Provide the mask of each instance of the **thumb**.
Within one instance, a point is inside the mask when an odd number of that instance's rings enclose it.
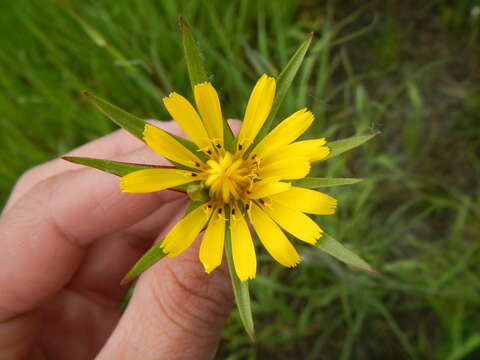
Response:
[[[210,359],[214,357],[222,329],[232,307],[233,299],[230,278],[225,263],[210,274],[206,274],[198,259],[199,240],[186,251],[177,257],[163,259],[140,277],[129,305],[117,327],[96,359],[140,359],[144,360],[163,359],[179,360],[184,359]]]

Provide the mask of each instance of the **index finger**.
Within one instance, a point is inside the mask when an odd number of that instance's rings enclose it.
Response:
[[[120,156],[146,145],[141,140],[133,136],[123,129],[119,129],[109,134],[94,140],[75,149],[66,154],[70,156],[79,156],[101,158],[110,158]],[[6,203],[4,210],[10,208],[17,200],[37,183],[47,178],[72,169],[78,169],[78,165],[64,161],[58,158],[37,166],[31,169],[20,178]],[[152,120],[147,121],[161,128],[177,135],[181,135],[180,129],[173,121],[163,122]],[[166,163],[164,159],[158,157],[158,159]]]
[[[134,224],[166,202],[184,195],[170,191],[146,194],[126,194],[120,192],[117,178],[93,169],[83,169],[63,173],[47,179],[36,185],[0,218],[0,303],[0,321],[13,315],[31,310],[43,301],[54,294],[68,282],[80,264],[88,246],[96,239]]]

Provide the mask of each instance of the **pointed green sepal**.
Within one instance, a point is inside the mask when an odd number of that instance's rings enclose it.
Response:
[[[319,249],[325,252],[343,262],[347,264],[355,267],[361,270],[375,274],[379,273],[365,261],[357,255],[352,251],[343,245],[325,232],[319,240],[316,245]]]
[[[124,176],[130,173],[135,171],[156,168],[175,168],[172,166],[147,165],[132,163],[123,162],[108,160],[92,158],[84,157],[79,157],[65,156],[61,159],[74,163],[80,164],[113,174],[119,176]]]
[[[370,140],[382,132],[374,132],[374,133],[351,137],[327,143],[327,145],[330,149],[330,153],[326,159],[328,159],[339,155],[347,151],[357,147],[361,145]]]
[[[122,312],[123,313],[126,309],[133,295],[135,289],[136,283],[136,281],[135,280],[129,288],[119,307],[120,312]]]
[[[148,123],[132,114],[109,102],[97,96],[87,92],[83,93],[97,108],[101,112],[116,124],[129,132],[144,142],[143,135],[145,125]],[[192,142],[183,138],[167,132],[172,137],[188,149],[204,160],[207,156],[198,151],[198,147]]]
[[[276,115],[297,73],[299,68],[302,63],[307,51],[313,38],[313,33],[310,33],[307,39],[303,42],[290,59],[289,61],[278,77],[276,84],[276,92],[273,104],[269,115],[258,135],[255,141],[257,143],[264,138],[276,122]]]
[[[122,285],[128,283],[136,278],[160,260],[166,255],[160,247],[159,243],[153,245],[131,269],[122,280],[121,283]]]
[[[194,92],[195,85],[209,81],[207,72],[205,69],[202,59],[201,53],[190,28],[183,17],[179,17],[179,21],[182,33],[182,39],[184,54],[187,65],[189,77],[192,89]],[[225,118],[224,120],[224,145],[227,150],[233,151],[234,136]]]
[[[331,178],[309,177],[305,177],[305,178],[293,181],[292,184],[295,186],[312,189],[338,186],[355,184],[363,181],[363,179],[353,178]]]
[[[115,161],[109,160],[99,159],[84,157],[77,157],[65,156],[61,159],[74,163],[86,166],[93,168],[115,175],[120,176],[124,176],[128,174],[136,171],[148,169],[169,168],[173,169],[176,167],[170,166],[152,165],[148,165]],[[183,184],[169,189],[174,191],[186,192],[188,184]]]
[[[228,267],[232,283],[236,305],[243,325],[246,332],[252,342],[255,342],[255,333],[250,300],[248,280],[241,282],[236,273],[233,260],[231,240],[229,224],[227,221],[225,235],[225,252],[226,254]]]
[[[195,85],[208,81],[208,76],[203,64],[200,53],[199,49],[193,36],[192,32],[190,28],[185,21],[183,17],[179,17],[179,21],[182,33],[182,38],[184,54],[187,65],[189,77],[193,91]]]
[[[143,141],[143,133],[146,122],[135,116],[127,112],[119,107],[108,102],[102,99],[95,95],[88,92],[82,93],[96,106],[98,110],[119,126],[123,128],[135,136]]]

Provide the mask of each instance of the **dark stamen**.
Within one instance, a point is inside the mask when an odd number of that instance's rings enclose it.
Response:
[[[198,175],[195,173],[191,173],[192,178],[193,177],[196,177]]]
[[[195,165],[196,167],[200,167],[200,163],[196,162]]]
[[[232,215],[235,215],[235,209],[232,209],[231,211]]]
[[[222,145],[218,144],[215,146],[219,149],[222,147],[220,146]]]
[[[210,209],[212,208],[212,205],[210,204],[206,206]]]
[[[260,202],[263,206],[265,203],[266,202],[262,199],[259,199]]]
[[[247,204],[245,206],[247,211],[248,209],[249,211],[250,206],[251,205]]]
[[[222,214],[222,208],[219,208],[218,210],[218,214]]]
[[[244,149],[243,148],[243,147],[240,143],[238,146],[239,151],[240,150]]]
[[[212,151],[211,150],[207,150],[207,152],[210,156],[212,153]]]

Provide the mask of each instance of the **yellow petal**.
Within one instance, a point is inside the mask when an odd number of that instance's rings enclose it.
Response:
[[[255,148],[252,152],[252,154],[256,154],[260,157],[263,157],[274,151],[281,146],[289,144],[295,140],[307,130],[313,122],[314,118],[313,114],[305,108],[296,112],[284,120],[271,131]]]
[[[290,183],[286,183],[277,181],[266,180],[262,180],[254,183],[248,197],[252,199],[257,199],[266,197],[286,191],[290,189],[291,185]]]
[[[223,144],[223,118],[219,98],[217,93],[213,86],[209,82],[205,82],[194,86],[194,95],[197,108],[203,121],[203,123],[211,139],[219,139]]]
[[[242,214],[238,218],[232,217],[230,221],[230,227],[232,247],[232,253],[235,269],[240,281],[244,281],[255,278],[256,272],[256,256],[253,241],[247,224]]]
[[[311,214],[327,215],[334,214],[337,202],[333,197],[317,191],[298,187],[291,186],[290,190],[271,196],[272,200],[292,209]]]
[[[178,222],[166,236],[160,246],[167,255],[169,257],[175,257],[187,249],[191,245],[206,223],[208,219],[202,205],[188,214]]]
[[[262,209],[255,204],[252,204],[250,216],[250,220],[259,238],[264,246],[274,259],[286,267],[292,267],[298,264],[301,260],[294,247],[279,227]]]
[[[198,168],[202,162],[197,156],[172,137],[169,133],[147,123],[144,130],[143,136],[146,143],[152,150],[169,160],[173,161],[180,164],[194,168]]]
[[[315,162],[323,160],[330,154],[330,148],[326,146],[323,146],[316,151],[311,154],[310,162]]]
[[[266,120],[269,114],[274,100],[276,84],[275,79],[264,74],[257,82],[252,92],[249,100],[247,106],[243,123],[239,134],[238,143],[243,144],[247,148],[253,141]]]
[[[317,140],[309,140],[301,141],[286,145],[281,146],[260,160],[260,164],[264,163],[268,163],[280,160],[284,160],[288,158],[302,158],[308,161],[308,162],[312,162],[312,159],[316,159],[322,156],[324,157],[329,154],[329,150],[327,146],[318,145],[326,142],[322,139]]]
[[[302,212],[286,207],[275,201],[269,206],[262,207],[263,210],[279,225],[285,230],[297,238],[308,243],[313,244],[321,237],[323,231],[321,229],[314,221]]]
[[[173,92],[168,97],[164,97],[163,100],[165,106],[172,117],[179,125],[188,137],[201,149],[205,148],[210,145],[210,140],[206,130],[197,112],[187,99],[180,95]]]
[[[295,154],[289,155],[278,153],[273,153],[261,161],[258,174],[260,178],[265,179],[271,178],[282,179],[298,179],[306,177],[310,171],[310,162],[308,158],[295,156]]]
[[[224,244],[225,232],[225,219],[222,217],[214,215],[211,218],[202,240],[199,252],[199,258],[203,265],[206,272],[209,273],[221,264]]]
[[[310,162],[314,162],[322,160],[326,158],[330,154],[330,150],[327,146],[323,146],[327,143],[324,138],[320,139],[317,139],[301,141],[292,143],[286,146],[284,146],[276,150],[276,153],[281,153],[285,155],[293,155],[308,158]]]
[[[184,184],[197,180],[196,178],[191,176],[193,172],[182,170],[157,168],[159,169],[148,169],[136,171],[128,174],[119,179],[121,191],[131,193],[146,193],[159,191]]]

